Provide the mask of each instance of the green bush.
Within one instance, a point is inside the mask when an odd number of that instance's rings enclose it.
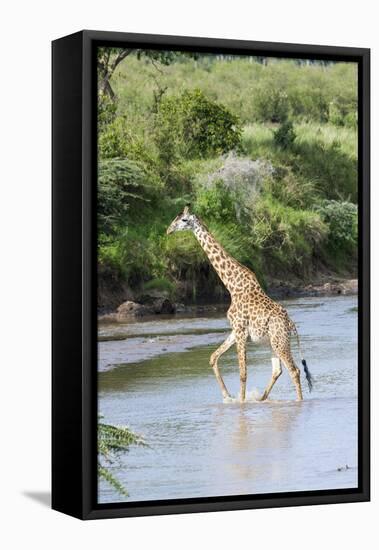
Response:
[[[356,259],[357,255],[358,233],[358,212],[357,205],[347,202],[341,202],[333,200],[329,201],[325,200],[318,206],[317,211],[328,226],[328,246],[331,253],[345,264],[350,262],[352,257]]]
[[[174,284],[165,277],[159,277],[161,278],[156,278],[151,280],[147,282],[143,285],[143,290],[146,291],[151,291],[153,290],[167,292],[168,294],[172,294],[174,292],[175,288]]]
[[[326,238],[329,229],[322,219],[319,213],[306,210],[299,210],[285,206],[267,195],[256,206],[256,211],[252,219],[251,231],[253,243],[261,252],[264,259],[265,271],[271,272],[271,276],[288,272],[304,278],[307,270],[311,269],[313,261],[319,254],[322,243]]]
[[[312,142],[307,142],[299,143],[296,141],[293,148],[297,158],[293,160],[294,171],[300,175],[305,179],[313,181],[320,197],[332,200],[342,200],[356,202],[357,198],[358,182],[358,168],[356,159],[345,152],[342,147],[339,141],[333,140],[331,144],[326,143],[320,139],[317,139]]]
[[[98,255],[100,265],[110,265],[116,276],[120,274],[124,281],[133,289],[140,289],[145,283],[153,278],[158,278],[165,274],[166,270],[167,259],[162,255],[162,247],[159,236],[154,233],[152,229],[146,228],[142,225],[133,224],[110,239],[102,240],[99,245]]]
[[[278,128],[278,129],[274,131],[274,143],[279,147],[283,149],[289,149],[294,142],[296,138],[296,134],[293,125],[292,121],[288,120],[284,120]]]
[[[357,97],[346,97],[339,95],[330,102],[329,109],[329,121],[333,124],[337,126],[346,126],[356,128],[358,120],[358,112]]]
[[[146,169],[158,171],[157,160],[154,155],[155,151],[151,144],[146,138],[139,136],[135,129],[133,130],[131,124],[126,117],[119,116],[99,130],[98,139],[98,155],[100,161],[108,159],[118,158],[123,159],[127,158],[138,162],[144,165]]]
[[[114,121],[116,117],[117,107],[116,103],[107,95],[103,94],[98,94],[98,130],[101,131],[105,127],[110,124]]]
[[[111,278],[113,277],[118,279],[123,276],[122,261],[122,257],[120,247],[120,242],[115,237],[111,238],[100,234],[98,245],[98,261],[103,273],[106,273],[107,278]]]
[[[265,192],[270,194],[281,203],[286,206],[299,209],[310,209],[313,205],[317,196],[317,190],[313,181],[305,178],[299,174],[295,174],[292,168],[288,166],[281,165],[276,167],[272,177],[266,179],[265,184]]]
[[[302,120],[307,122],[312,121],[320,123],[325,123],[328,121],[329,113],[329,103],[331,95],[328,91],[327,86],[323,88],[318,81],[313,86],[311,82],[307,82],[300,86],[296,86],[289,91],[290,101],[292,112],[292,116],[298,120]]]
[[[225,185],[223,181],[220,179],[213,182],[213,184],[209,187],[204,187],[200,188],[196,196],[195,209],[198,214],[208,220],[214,220],[219,222],[236,221],[235,202],[232,195]]]
[[[285,121],[288,117],[291,111],[291,107],[287,92],[278,87],[263,84],[254,94],[253,99],[256,116],[259,121],[276,123]]]
[[[168,164],[172,163],[178,156],[184,158],[206,158],[213,155],[218,155],[239,147],[241,142],[241,128],[238,118],[222,105],[207,98],[203,92],[199,90],[187,91],[178,96],[165,97],[160,103],[155,125],[155,139],[162,159]]]
[[[125,158],[129,153],[132,146],[132,141],[130,136],[126,129],[123,118],[119,117],[116,119],[111,121],[102,128],[100,130],[98,136],[98,150],[100,159]]]
[[[100,234],[104,233],[109,234],[115,231],[119,226],[126,226],[129,217],[133,217],[133,213],[134,209],[138,209],[138,204],[151,202],[152,198],[156,196],[162,185],[159,179],[152,174],[147,172],[139,163],[131,161],[127,159],[110,159],[99,162],[98,185],[98,203],[97,207],[98,219],[98,229]]]

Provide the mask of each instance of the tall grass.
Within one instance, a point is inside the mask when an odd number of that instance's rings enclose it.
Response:
[[[334,142],[340,145],[342,151],[352,159],[356,161],[357,157],[358,142],[358,138],[356,130],[348,127],[335,126],[330,124],[301,123],[294,126],[297,137],[296,140],[298,144],[307,143],[313,143],[319,140],[327,146],[331,146]]]
[[[341,146],[341,150],[352,159],[357,160],[358,135],[355,129],[348,127],[338,127],[331,124],[319,124],[312,122],[302,122],[294,125],[296,136],[296,143],[301,145],[305,143],[310,144],[320,142],[327,146],[337,143]],[[253,157],[260,158],[265,155],[270,154],[275,154],[274,141],[274,132],[278,125],[272,124],[255,123],[246,125],[243,128],[242,140],[244,151]]]

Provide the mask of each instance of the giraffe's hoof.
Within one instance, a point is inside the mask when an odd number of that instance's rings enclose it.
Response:
[[[223,396],[223,402],[226,403],[233,403],[235,401],[231,395],[229,394],[225,395],[227,396]]]
[[[257,397],[257,401],[262,402],[266,400],[267,400],[267,395],[264,393],[261,397]]]

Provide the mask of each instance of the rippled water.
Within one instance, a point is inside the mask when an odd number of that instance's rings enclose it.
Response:
[[[268,345],[248,344],[248,401],[242,405],[238,402],[224,403],[209,362],[209,356],[228,333],[228,325],[224,314],[207,318],[161,318],[123,325],[103,325],[99,327],[99,408],[106,422],[125,425],[144,436],[150,447],[132,447],[113,466],[113,472],[125,485],[129,493],[128,501],[132,501],[341,488],[357,487],[357,297],[340,297],[328,298],[304,298],[283,302],[298,327],[305,357],[315,380],[315,389],[310,395],[303,376],[304,402],[295,402],[295,390],[286,371],[277,382],[267,402],[254,402],[254,396],[261,394],[271,375],[271,354]],[[238,364],[235,352],[232,348],[219,362],[227,388],[236,396],[239,390]],[[105,483],[100,482],[99,502],[114,502],[126,500]],[[295,340],[293,350],[295,360],[299,362]]]

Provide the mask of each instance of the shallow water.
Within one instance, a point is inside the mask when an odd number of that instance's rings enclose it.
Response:
[[[209,366],[209,356],[229,332],[225,314],[204,318],[159,318],[121,325],[103,325],[99,327],[99,371],[99,408],[106,422],[127,426],[145,437],[149,447],[132,447],[112,466],[113,472],[125,485],[129,493],[128,501],[132,501],[342,488],[357,486],[357,297],[340,297],[327,298],[304,298],[283,302],[298,327],[305,356],[315,381],[314,391],[309,395],[305,379],[302,375],[304,402],[295,402],[295,391],[287,372],[280,377],[266,403],[254,401],[255,396],[261,394],[271,375],[271,354],[268,345],[248,344],[248,402],[241,404],[236,401],[224,403],[212,370]],[[239,390],[238,362],[233,347],[220,361],[221,372],[229,390],[235,397]],[[100,482],[99,502],[114,502],[126,500],[105,483]],[[295,361],[299,362],[295,339],[292,347]]]

